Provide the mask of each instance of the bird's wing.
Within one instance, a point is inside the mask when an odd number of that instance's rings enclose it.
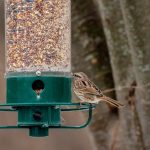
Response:
[[[93,88],[91,87],[87,87],[85,88],[80,89],[79,88],[80,92],[84,92],[86,94],[95,95],[99,95],[99,92]]]
[[[75,88],[80,92],[82,92],[86,94],[97,95],[101,95],[102,94],[100,90],[99,90],[97,86],[96,88],[96,85],[94,83],[87,79],[82,80],[81,78],[80,82],[78,79],[77,84],[78,84],[77,87],[79,88]]]

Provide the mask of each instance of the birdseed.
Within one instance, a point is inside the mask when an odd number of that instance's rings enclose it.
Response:
[[[70,72],[71,67],[70,48],[70,0],[5,0],[6,14],[6,72],[33,72],[38,70],[43,71],[47,71]]]

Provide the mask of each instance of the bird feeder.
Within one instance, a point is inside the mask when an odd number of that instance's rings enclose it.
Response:
[[[71,30],[70,11],[70,0],[5,0],[5,11],[6,51],[6,91],[6,104],[1,104],[1,106],[10,108],[0,109],[2,111],[18,111],[18,123],[14,126],[0,126],[1,129],[8,128],[17,128],[19,129],[28,128],[30,132],[30,136],[40,137],[43,136],[47,136],[49,128],[82,128],[88,125],[91,119],[93,106],[88,104],[72,103],[72,93],[71,58],[71,40],[70,34]],[[85,124],[78,126],[72,126],[62,125],[61,116],[61,111],[76,111],[80,110],[89,110],[89,117]],[[67,106],[70,108],[62,108],[62,106]]]

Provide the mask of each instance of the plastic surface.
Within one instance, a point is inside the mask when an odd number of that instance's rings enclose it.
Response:
[[[17,74],[19,75],[7,76],[7,100],[7,104],[10,104],[14,109],[16,108],[18,112],[18,127],[29,127],[30,131],[30,136],[40,137],[43,136],[47,136],[48,134],[48,127],[51,126],[60,126],[61,124],[61,115],[60,113],[61,111],[59,106],[56,106],[56,103],[71,103],[72,98],[71,83],[72,79],[68,76],[60,75],[59,76],[53,75],[36,76],[31,74],[29,75]],[[30,104],[30,106],[24,106],[24,104]],[[52,104],[54,105],[46,105],[47,103]],[[41,103],[45,104],[45,106],[41,105]],[[21,106],[17,106],[18,103]],[[39,104],[36,107],[35,104]]]
[[[60,113],[60,109],[58,108],[52,107],[53,106],[49,107],[23,107],[17,111],[19,112],[18,115],[18,125],[21,126],[25,126],[42,125],[54,125],[56,126],[61,124]]]
[[[5,0],[6,24],[6,73],[13,72],[34,72],[38,70],[40,71],[59,72],[70,72],[71,68],[71,57],[70,53],[71,47],[70,33],[71,31],[70,27],[71,23],[70,18],[70,0]]]
[[[29,130],[29,135],[33,137],[43,137],[48,136],[48,128],[36,127],[30,127]]]
[[[46,103],[52,103],[50,104],[57,103],[71,103],[72,95],[72,90],[71,92],[72,87],[71,82],[71,77],[61,76],[28,76],[30,75],[26,76],[20,75],[22,76],[18,76],[8,77],[7,80],[7,91],[6,95],[7,103],[15,104],[20,103],[24,104],[25,103],[33,104]],[[39,81],[43,82],[45,88],[40,90],[40,88],[44,88],[39,84],[37,84],[37,90],[33,89],[33,84],[35,81]]]

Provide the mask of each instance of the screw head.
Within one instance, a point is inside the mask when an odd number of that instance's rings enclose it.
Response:
[[[35,121],[41,121],[42,119],[42,113],[40,111],[36,111],[33,113],[33,117]]]
[[[37,71],[36,74],[37,76],[41,76],[41,71]]]

